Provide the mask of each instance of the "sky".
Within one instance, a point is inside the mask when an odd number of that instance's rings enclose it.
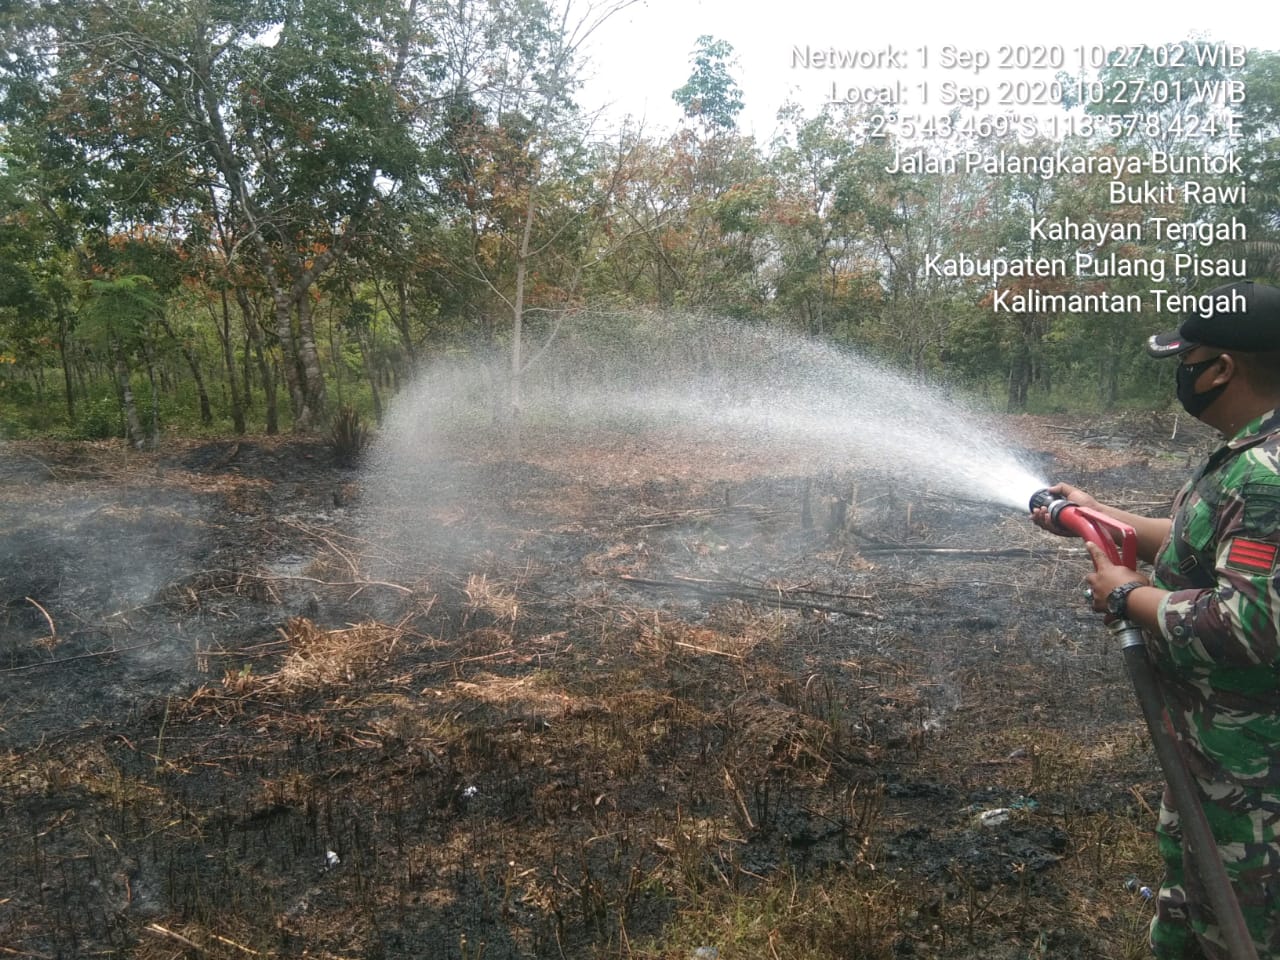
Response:
[[[1028,47],[1060,45],[1069,60],[1077,48],[1141,43],[1162,44],[1194,37],[1269,49],[1280,49],[1280,18],[1258,16],[1257,7],[1230,0],[1214,4],[1174,0],[1160,4],[1158,15],[1123,0],[1082,0],[1068,4],[992,3],[940,3],[933,0],[881,0],[873,5],[849,0],[791,0],[778,4],[755,4],[722,0],[642,0],[609,19],[593,33],[586,47],[588,81],[579,98],[584,107],[605,109],[600,124],[613,129],[626,117],[644,121],[646,132],[673,130],[681,115],[670,94],[688,79],[697,38],[705,33],[732,44],[738,60],[734,73],[746,101],[739,128],[766,142],[776,130],[776,110],[789,99],[799,102],[810,116],[829,98],[833,79],[840,85],[874,83],[885,75],[865,71],[793,68],[793,48],[914,51],[923,46],[929,50],[930,70],[911,63],[890,78],[913,83],[926,79],[935,100],[944,81],[977,87],[1015,76],[991,68],[976,74],[957,65],[944,74],[937,65],[947,46],[957,54],[987,52],[994,60],[1001,45]],[[1052,69],[1021,75],[1031,79],[1052,80]]]

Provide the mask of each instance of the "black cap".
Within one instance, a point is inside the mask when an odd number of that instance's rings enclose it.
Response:
[[[1215,288],[1197,297],[1210,308],[1186,313],[1177,331],[1155,335],[1149,338],[1147,348],[1151,356],[1161,358],[1177,355],[1202,344],[1245,352],[1261,352],[1280,351],[1280,288],[1248,281],[1240,281]]]

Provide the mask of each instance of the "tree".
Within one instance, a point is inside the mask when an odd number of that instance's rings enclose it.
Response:
[[[700,124],[708,131],[728,131],[736,128],[737,116],[744,106],[741,90],[729,71],[733,64],[733,48],[728,42],[703,34],[697,40],[695,50],[691,56],[693,69],[686,83],[672,93],[672,97],[682,108],[687,118]]]
[[[578,54],[582,45],[600,25],[635,0],[585,6],[580,15],[569,1],[557,20],[541,0],[499,0],[487,8],[477,24],[460,3],[457,29],[469,38],[481,37],[500,54],[488,67],[489,82],[475,86],[466,75],[454,78],[447,133],[450,178],[445,188],[460,216],[450,232],[453,249],[466,250],[465,267],[471,281],[486,291],[489,300],[510,317],[509,413],[513,439],[518,443],[522,380],[530,361],[525,342],[535,272],[540,262],[560,262],[562,283],[551,283],[550,271],[542,275],[536,309],[553,318],[542,349],[551,343],[571,302],[591,245],[583,240],[592,201],[579,190],[585,176],[587,126],[571,99],[578,84]],[[459,70],[473,67],[471,59],[457,57]],[[449,50],[464,50],[466,43],[450,43]]]
[[[797,105],[789,105],[778,113],[787,131],[774,145],[772,164],[779,187],[769,206],[768,217],[776,252],[773,273],[775,306],[793,317],[800,317],[811,335],[824,336],[834,332],[838,324],[854,320],[860,304],[879,299],[879,277],[862,255],[867,224],[857,204],[839,201],[848,197],[851,178],[861,177],[857,158],[866,148],[862,119],[848,108],[840,113],[824,112],[807,119]]]
[[[68,423],[76,420],[76,394],[73,380],[75,311],[76,239],[83,224],[76,223],[77,209],[61,198],[62,174],[50,176],[32,159],[38,148],[13,130],[0,132],[0,338],[7,329],[12,363],[35,380],[38,394],[51,350],[55,351],[63,373],[63,391]]]
[[[164,307],[149,278],[141,275],[131,275],[112,280],[95,280],[90,283],[86,298],[85,319],[80,335],[108,356],[116,375],[116,385],[126,425],[126,437],[133,446],[141,448],[149,442],[156,446],[159,430],[153,356],[149,347],[154,339],[153,327],[162,315]],[[143,431],[132,387],[133,366],[142,358],[151,376],[153,414],[149,436]]]
[[[1249,191],[1250,204],[1238,213],[1249,225],[1249,242],[1234,251],[1248,258],[1251,276],[1274,279],[1280,276],[1280,52],[1249,50],[1247,63],[1242,75],[1248,94],[1240,109],[1242,120],[1241,141],[1237,144]]]
[[[84,184],[111,199],[110,218],[118,227],[139,219],[194,218],[212,204],[223,220],[235,224],[241,243],[234,256],[249,259],[269,290],[297,429],[307,429],[325,415],[325,389],[311,311],[314,282],[357,243],[369,218],[389,193],[417,173],[418,151],[411,135],[421,91],[411,89],[410,49],[416,32],[417,0],[404,6],[384,0],[319,0],[303,3],[144,0],[124,6],[114,3],[26,2],[11,20],[15,49],[28,51],[2,67],[25,91],[19,118],[46,131],[73,167],[85,171]]]
[[[612,256],[608,271],[634,300],[665,306],[684,306],[740,315],[761,315],[767,301],[767,283],[761,271],[767,247],[766,212],[776,188],[753,140],[738,133],[734,122],[742,101],[725,63],[732,51],[726,43],[702,37],[690,81],[673,95],[685,105],[687,122],[673,135],[659,142],[645,138],[640,131],[625,129],[598,162],[597,180],[609,185],[601,199]]]

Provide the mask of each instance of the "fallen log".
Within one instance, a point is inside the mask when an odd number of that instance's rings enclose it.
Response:
[[[1046,552],[1042,549],[1020,547],[1006,548],[961,548],[937,547],[926,545],[913,545],[876,544],[859,547],[860,554],[894,554],[905,553],[937,555],[959,557],[1022,557],[1026,558],[1043,557]]]
[[[715,598],[739,599],[775,607],[833,613],[882,621],[887,618],[878,612],[793,596],[781,589],[767,589],[721,581],[708,581],[684,579],[656,579],[617,574],[614,579],[636,586],[658,589],[674,589],[688,591]],[[850,595],[850,599],[866,600],[871,598]]]

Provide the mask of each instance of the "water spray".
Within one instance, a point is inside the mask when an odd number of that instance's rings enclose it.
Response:
[[[882,471],[1022,510],[1031,492],[1046,485],[1019,449],[991,428],[978,401],[851,350],[773,326],[744,323],[706,315],[669,311],[581,315],[521,378],[521,423],[532,443],[542,428],[584,435],[594,431],[674,433],[746,451],[785,450],[810,473],[857,469]],[[463,358],[444,357],[424,368],[389,410],[372,453],[366,502],[398,501],[409,507],[432,495],[423,477],[493,445],[492,425],[509,360],[479,351]]]
[[[1159,684],[1147,655],[1141,628],[1127,620],[1109,614],[1105,621],[1119,641],[1122,653],[1172,798],[1182,822],[1185,845],[1202,880],[1211,907],[1221,926],[1231,960],[1258,960],[1258,956],[1189,771],[1172,728]],[[1136,567],[1137,535],[1133,527],[1093,509],[1076,504],[1044,488],[1030,497],[1029,511],[1045,508],[1053,525],[1099,547],[1112,562],[1131,569]]]

